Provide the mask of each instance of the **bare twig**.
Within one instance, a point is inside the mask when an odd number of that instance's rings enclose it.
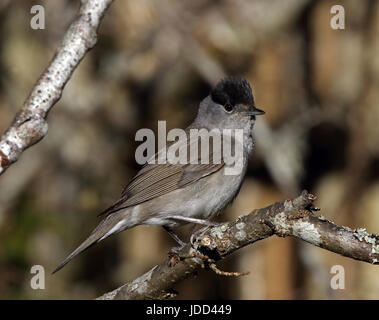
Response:
[[[226,276],[231,277],[238,277],[247,275],[250,273],[249,271],[245,272],[230,272],[224,271],[219,269],[215,263],[211,263],[208,267],[218,275]]]
[[[172,286],[182,280],[191,276],[207,262],[221,260],[240,248],[271,236],[275,234],[279,236],[293,236],[312,244],[350,258],[375,264],[379,264],[379,236],[367,233],[364,229],[351,230],[350,228],[338,226],[322,217],[317,216],[312,212],[312,207],[315,197],[304,190],[301,195],[295,199],[277,203],[262,209],[255,210],[249,214],[241,217],[234,221],[211,228],[196,239],[194,249],[188,244],[178,254],[181,259],[178,263],[172,264],[169,258],[140,277],[98,298],[103,300],[124,299],[145,299],[150,298],[161,299],[171,296],[167,293],[172,292]]]
[[[48,128],[46,118],[49,111],[60,98],[65,85],[80,62],[88,51],[96,44],[97,38],[97,31],[104,13],[113,0],[88,0],[82,2],[79,13],[77,17],[70,26],[63,38],[62,42],[50,64],[40,77],[9,128],[1,137],[0,142],[0,175],[12,164],[18,160],[24,150],[41,140],[46,135]]]

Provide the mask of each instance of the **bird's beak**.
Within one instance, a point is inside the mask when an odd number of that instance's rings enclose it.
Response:
[[[250,111],[246,111],[245,114],[251,116],[261,115],[265,114],[265,111],[262,110],[255,107],[252,108],[254,109]]]

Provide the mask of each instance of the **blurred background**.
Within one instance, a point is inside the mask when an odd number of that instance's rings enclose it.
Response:
[[[141,128],[157,129],[157,120],[167,120],[168,129],[187,126],[194,119],[198,104],[209,92],[212,85],[226,75],[244,76],[251,83],[258,108],[266,110],[266,116],[258,118],[255,130],[257,149],[250,161],[248,174],[239,196],[219,219],[225,221],[272,203],[296,196],[304,187],[317,196],[316,205],[322,208],[321,214],[338,224],[353,227],[366,227],[368,232],[379,233],[379,2],[374,0],[315,1],[301,0],[225,0],[221,1],[203,0],[181,1],[121,0],[113,2],[100,27],[97,45],[85,57],[66,86],[62,97],[49,114],[49,133],[41,142],[24,152],[20,160],[6,171],[0,178],[0,299],[91,299],[134,279],[165,259],[173,242],[161,227],[138,227],[110,238],[85,252],[54,276],[50,274],[57,264],[83,240],[100,221],[96,215],[117,199],[122,189],[138,170],[134,157],[136,131]],[[225,271],[250,271],[250,275],[238,279],[217,276],[211,272],[201,271],[195,281],[188,280],[175,287],[182,299],[379,299],[379,267],[339,256],[295,239],[272,237],[238,251],[218,265]],[[52,57],[66,29],[78,11],[80,1],[68,0],[52,1],[0,0],[0,133],[5,131],[36,81]],[[30,29],[30,9],[33,4],[44,5],[47,27],[43,30]],[[46,290],[31,290],[32,265],[43,265],[46,271]],[[330,28],[331,6],[342,4],[345,10],[345,31]],[[342,265],[345,271],[345,290],[333,290],[330,285],[332,265]],[[181,232],[188,236],[192,229],[186,228]]]

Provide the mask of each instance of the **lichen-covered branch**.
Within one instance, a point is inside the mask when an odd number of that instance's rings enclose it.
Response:
[[[24,150],[41,140],[46,134],[48,129],[48,125],[46,121],[47,114],[54,104],[60,99],[64,87],[74,71],[87,52],[96,44],[97,38],[97,31],[104,13],[113,0],[88,0],[82,2],[78,16],[69,27],[54,57],[33,88],[31,92],[13,121],[11,125],[1,137],[0,142],[0,175],[12,164],[18,160]]]
[[[301,195],[293,200],[276,203],[265,208],[252,211],[250,214],[240,217],[234,221],[222,224],[206,231],[196,238],[193,249],[189,244],[180,250],[176,258],[170,257],[140,277],[98,298],[103,300],[124,299],[163,299],[173,296],[172,286],[180,281],[191,276],[199,269],[208,265],[210,261],[214,262],[226,257],[235,251],[245,246],[274,235],[283,236],[293,236],[312,244],[347,257],[379,265],[379,236],[367,233],[364,229],[353,230],[349,228],[338,226],[321,216],[316,216],[312,210],[315,197],[304,190]]]

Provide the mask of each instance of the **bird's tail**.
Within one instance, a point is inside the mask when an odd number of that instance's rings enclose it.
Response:
[[[101,241],[111,235],[132,227],[134,226],[129,224],[126,220],[122,219],[118,219],[114,216],[110,215],[102,221],[100,223],[93,231],[86,240],[79,245],[72,253],[68,255],[64,261],[56,267],[52,274],[53,274],[60,270],[76,256],[90,247],[95,244]]]

